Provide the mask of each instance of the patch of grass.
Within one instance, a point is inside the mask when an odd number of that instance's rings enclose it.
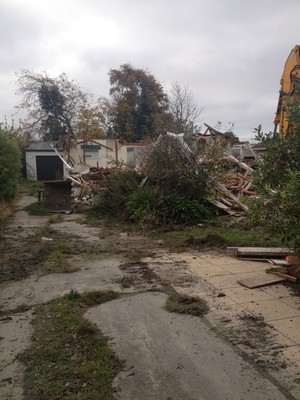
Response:
[[[36,216],[47,216],[51,213],[44,209],[43,205],[38,203],[39,202],[34,202],[36,203],[32,203],[25,207],[24,208],[25,211],[28,212],[29,215]]]
[[[70,249],[67,243],[62,242],[54,246],[47,260],[48,268],[47,267],[48,272],[54,273],[61,272],[65,273],[68,272],[74,272],[80,269],[78,268],[80,267],[75,267],[70,264],[67,260],[70,254]]]
[[[44,236],[50,236],[55,233],[55,230],[50,226],[52,225],[47,222],[42,228],[41,230],[41,234]]]
[[[48,223],[51,224],[59,223],[63,221],[63,216],[60,214],[55,214],[51,215],[48,219]]]
[[[162,239],[168,242],[175,241],[175,243],[182,244],[188,241],[200,244],[214,246],[225,246],[223,245],[232,246],[257,246],[274,247],[282,245],[279,239],[274,237],[267,237],[262,230],[256,229],[245,229],[234,227],[220,227],[210,226],[207,227],[168,232],[161,234]],[[213,240],[214,237],[217,240]]]
[[[110,290],[106,290],[104,291],[96,291],[84,292],[80,294],[80,298],[79,298],[81,306],[82,304],[89,307],[105,303],[106,302],[116,299],[120,296],[117,292]]]
[[[22,180],[21,184],[21,188],[26,190],[28,194],[28,195],[32,196],[37,197],[38,191],[38,190],[43,189],[43,183],[39,181]]]
[[[116,299],[120,296],[118,293],[112,290],[92,291],[79,293],[77,290],[71,289],[69,293],[65,294],[64,296],[67,300],[71,301],[75,304],[76,303],[78,307],[89,307],[102,304],[109,301]]]
[[[75,301],[81,298],[79,297],[81,296],[79,292],[75,289],[76,290],[72,289],[71,289],[69,293],[65,294],[63,297],[69,301]]]
[[[81,257],[85,259],[92,260],[100,259],[99,258],[99,254],[94,253],[86,251],[82,251],[84,252],[80,252]]]
[[[32,347],[23,354],[22,359],[26,366],[25,379],[25,400],[52,400],[56,399],[81,400],[113,400],[112,382],[120,365],[114,354],[108,345],[108,341],[101,333],[96,326],[82,317],[79,312],[78,303],[81,296],[74,290],[67,295],[37,309],[36,318],[34,322],[34,339]],[[109,301],[110,297],[102,296],[102,300]]]
[[[4,202],[0,201],[0,229],[5,226],[10,216],[12,215],[13,211],[12,207]]]
[[[167,299],[165,307],[167,311],[171,312],[175,312],[183,314],[188,314],[196,316],[202,316],[207,313],[209,309],[206,301],[197,297],[185,295],[184,294],[172,293]]]

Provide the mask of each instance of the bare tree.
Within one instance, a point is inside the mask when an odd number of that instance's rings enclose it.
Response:
[[[40,136],[47,140],[51,139],[56,140],[63,134],[73,135],[78,118],[80,110],[86,106],[88,99],[88,94],[83,92],[77,83],[69,80],[66,74],[62,74],[56,78],[50,78],[46,73],[37,73],[27,70],[23,70],[18,76],[17,83],[19,87],[18,92],[24,96],[19,108],[27,110],[27,117],[23,124],[23,128],[29,132],[34,136]]]
[[[170,111],[173,116],[175,124],[176,133],[194,133],[198,119],[200,115],[204,108],[199,108],[198,104],[188,86],[189,85],[181,86],[177,81],[172,84],[171,90],[169,96],[169,105]]]

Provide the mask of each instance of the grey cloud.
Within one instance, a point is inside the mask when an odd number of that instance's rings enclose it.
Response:
[[[190,0],[183,2],[176,0],[153,0],[149,2],[137,0],[72,0],[51,0],[28,0],[3,0],[1,5],[0,24],[0,77],[1,93],[9,93],[0,97],[0,117],[10,112],[13,104],[19,101],[12,93],[12,80],[15,72],[22,68],[47,71],[51,74],[68,73],[69,77],[78,81],[82,87],[89,89],[95,96],[108,95],[109,85],[108,71],[112,68],[117,68],[122,64],[129,62],[136,67],[147,68],[168,91],[173,81],[188,85],[201,107],[205,107],[200,119],[211,124],[222,121],[224,125],[234,121],[236,129],[244,138],[253,136],[252,129],[261,123],[267,130],[271,130],[278,96],[280,77],[287,57],[291,49],[299,40],[298,16],[300,11],[299,0],[254,0],[248,3],[237,0]]]

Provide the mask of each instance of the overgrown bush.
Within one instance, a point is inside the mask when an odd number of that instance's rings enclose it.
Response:
[[[159,142],[149,148],[148,153],[145,157],[143,169],[144,175],[148,176],[151,181],[157,185],[160,190],[167,192],[175,192],[189,200],[200,200],[206,197],[211,187],[211,175],[209,170],[205,164],[199,163],[194,154],[183,140],[179,137],[163,136]]]
[[[119,170],[109,175],[105,187],[98,193],[94,208],[94,214],[111,216],[135,222],[140,224],[160,226],[170,224],[178,224],[193,225],[200,222],[209,215],[205,204],[211,190],[213,181],[221,167],[221,162],[214,160],[210,153],[205,161],[199,159],[187,145],[181,137],[164,136],[154,145],[149,147],[144,155],[143,162],[142,174],[129,170],[123,172]],[[145,186],[141,189],[140,184],[144,177],[148,178]],[[219,159],[219,152],[217,158]]]
[[[290,170],[285,173],[286,181],[282,183],[280,189],[272,190],[270,186],[266,186],[264,191],[260,191],[260,196],[255,200],[250,208],[249,215],[251,219],[257,222],[264,227],[266,231],[278,237],[282,243],[300,254],[300,171],[292,171]]]
[[[14,140],[9,138],[6,132],[0,127],[0,201],[9,203],[13,200],[17,192],[18,183],[20,174],[21,163],[20,158],[20,152],[19,148],[17,144]]]
[[[141,189],[131,194],[126,204],[129,218],[135,222],[147,225],[147,224],[161,226],[161,225],[176,224],[180,224],[193,225],[198,223],[209,217],[209,213],[206,207],[200,202],[193,200],[189,200],[175,193],[156,192],[148,188]]]
[[[257,131],[257,139],[263,142],[267,149],[263,164],[258,170],[255,177],[255,182],[259,195],[258,199],[252,205],[249,215],[257,222],[264,226],[269,233],[279,236],[284,244],[300,254],[300,143],[300,87],[296,84],[296,94],[293,99],[293,102],[289,104],[288,120],[293,129],[287,133],[275,134],[271,133],[267,134],[263,134],[259,127]]]
[[[97,215],[103,215],[112,217],[125,218],[126,216],[126,203],[128,200],[128,196],[138,189],[143,177],[135,171],[129,170],[124,171],[118,171],[111,173],[108,177],[104,188],[98,192],[93,209],[93,213]]]

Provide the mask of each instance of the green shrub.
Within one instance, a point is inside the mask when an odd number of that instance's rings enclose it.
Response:
[[[25,180],[25,178],[22,182],[22,187],[27,191],[29,196],[37,197],[38,195],[38,190],[43,189],[43,183],[39,181],[35,181]]]
[[[144,188],[136,191],[129,195],[126,205],[129,217],[133,221],[138,223],[151,224],[157,224],[157,219],[156,210],[159,205],[159,195],[152,190],[148,188]]]
[[[162,197],[162,205],[161,216],[163,220],[165,219],[167,223],[182,224],[194,225],[200,222],[209,217],[209,213],[207,209],[204,204],[199,202],[195,200],[188,200],[185,198],[176,194],[177,193],[171,193]]]
[[[162,191],[173,191],[188,199],[196,200],[205,198],[209,194],[212,177],[211,173],[212,169],[207,167],[206,163],[199,163],[193,153],[186,146],[188,145],[173,137],[165,136],[151,148],[150,148],[143,167],[143,172]]]
[[[44,209],[43,205],[38,203],[39,202],[34,202],[36,203],[32,203],[25,207],[24,206],[24,210],[28,212],[29,215],[40,216],[46,216],[50,215],[50,212]]]
[[[129,218],[138,223],[145,224],[159,225],[172,224],[180,224],[193,225],[198,223],[204,219],[209,217],[209,213],[206,207],[201,203],[194,200],[189,200],[175,193],[166,194],[159,192],[155,192],[148,188],[140,189],[130,195],[126,204],[128,212]]]
[[[250,218],[264,226],[265,230],[270,233],[277,236],[283,244],[291,248],[300,255],[300,201],[300,171],[286,171],[286,181],[281,184],[280,190],[263,193],[258,199],[254,200],[249,214]]]
[[[261,132],[261,126],[257,130],[257,139],[261,141],[265,144],[267,150],[265,155],[263,164],[258,168],[255,178],[255,183],[259,196],[253,203],[249,215],[257,222],[264,226],[269,233],[277,236],[281,239],[282,243],[300,254],[300,224],[299,220],[300,210],[299,200],[300,192],[300,87],[300,81],[295,81],[295,94],[292,99],[288,104],[288,120],[291,127],[289,131],[278,134],[274,133],[265,134]]]
[[[134,171],[127,170],[125,171],[118,171],[111,173],[108,177],[104,188],[97,194],[95,204],[93,208],[93,213],[97,215],[103,215],[113,217],[125,217],[126,213],[126,203],[128,199],[128,196],[138,189],[140,183],[143,177]]]
[[[20,173],[21,163],[21,157],[19,148],[17,144],[14,140],[9,138],[5,131],[0,127],[0,201],[10,202],[13,200],[17,192],[18,185]]]

